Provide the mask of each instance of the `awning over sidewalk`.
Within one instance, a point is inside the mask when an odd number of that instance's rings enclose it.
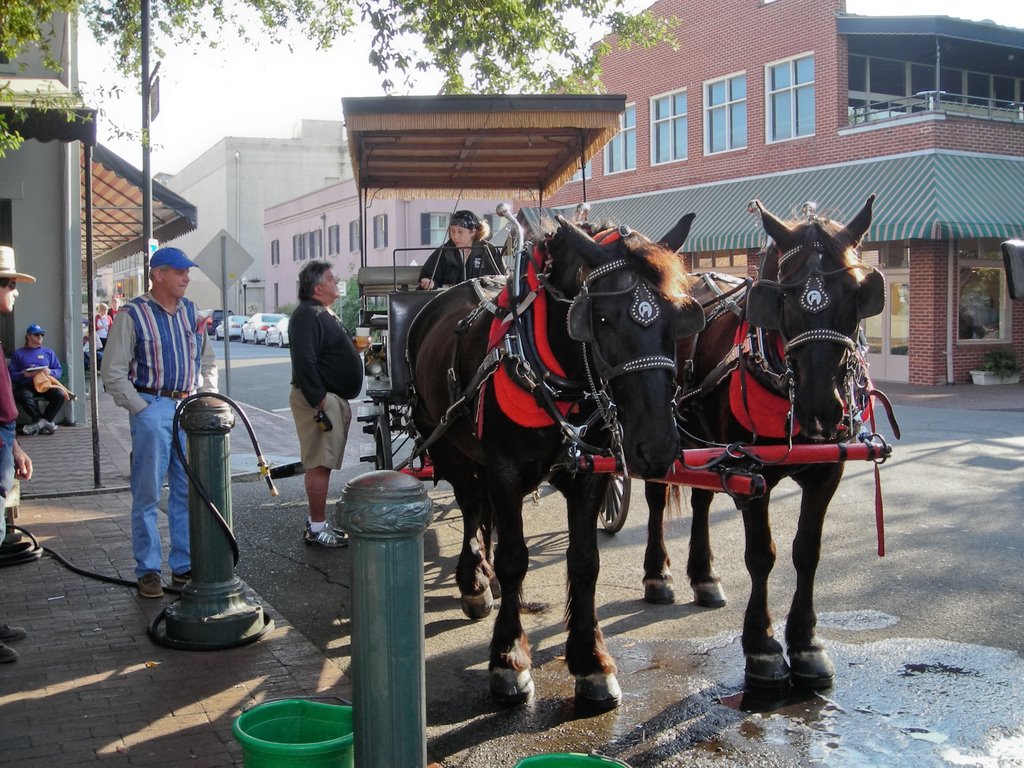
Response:
[[[95,267],[104,266],[120,258],[146,251],[142,223],[142,172],[103,146],[97,144],[92,156],[94,250],[96,254]],[[152,203],[153,237],[162,242],[172,239],[195,229],[197,225],[197,211],[196,207],[156,181],[152,181],[153,199]]]
[[[832,166],[679,189],[626,198],[592,202],[591,221],[607,218],[626,223],[652,237],[660,237],[687,211],[698,214],[684,249],[686,253],[757,248],[764,236],[758,219],[747,211],[747,203],[756,197],[779,217],[796,217],[805,201],[818,203],[818,212],[843,222],[854,215],[872,192],[877,195],[868,241],[896,241],[908,239],[958,239],[976,237],[1008,239],[1024,237],[1024,197],[1019,191],[1024,180],[1024,159],[948,153],[940,151]]]

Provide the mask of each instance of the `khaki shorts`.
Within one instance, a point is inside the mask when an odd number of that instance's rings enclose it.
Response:
[[[351,419],[351,409],[348,401],[328,392],[325,398],[325,412],[334,427],[325,433],[314,420],[317,409],[310,406],[299,388],[291,387],[289,402],[300,446],[301,460],[305,468],[324,467],[337,470],[341,468],[344,456]]]

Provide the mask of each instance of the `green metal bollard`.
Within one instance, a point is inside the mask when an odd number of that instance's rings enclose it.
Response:
[[[244,595],[244,583],[235,575],[233,556],[229,538],[195,488],[190,483],[189,506],[191,580],[182,588],[181,599],[166,608],[164,625],[154,630],[158,642],[185,650],[213,650],[245,644],[272,627],[265,618],[262,606],[250,604]],[[230,529],[232,521],[229,432],[234,424],[234,415],[230,407],[222,401],[210,398],[188,401],[178,417],[186,436],[186,453],[189,466]]]
[[[386,469],[361,475],[348,482],[337,505],[339,525],[350,534],[353,606],[351,611],[354,757],[357,768],[426,768],[426,738],[423,534],[432,519],[432,504],[421,481],[408,475]]]

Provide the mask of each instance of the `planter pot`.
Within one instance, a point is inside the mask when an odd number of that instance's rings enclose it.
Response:
[[[970,374],[972,378],[972,382],[977,385],[1016,384],[1020,382],[1020,372],[1006,376],[1000,376],[992,372],[981,370],[970,370]]]

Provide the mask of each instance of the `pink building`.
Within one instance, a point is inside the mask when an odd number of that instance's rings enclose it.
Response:
[[[354,278],[360,266],[360,230],[359,201],[354,180],[349,179],[266,209],[264,224],[266,292],[266,307],[270,309],[297,303],[297,276],[304,262],[311,258],[326,258],[334,264],[333,272],[340,277]],[[372,199],[365,213],[366,228],[366,266],[422,265],[434,248],[446,239],[449,219],[455,210],[468,209],[489,222],[494,233],[504,225],[494,213],[498,200],[407,199]]]

